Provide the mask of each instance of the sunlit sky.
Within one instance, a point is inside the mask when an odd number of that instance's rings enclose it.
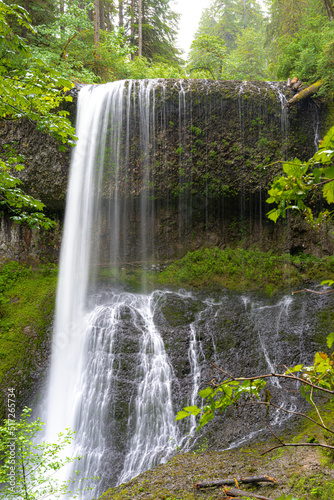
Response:
[[[211,0],[174,0],[171,4],[172,10],[182,15],[179,22],[178,48],[185,50],[185,57],[188,52],[199,22],[201,17],[202,10],[210,6]]]
[[[202,12],[206,8],[210,6],[212,0],[175,0],[171,2],[172,11],[182,14],[179,23],[178,48],[182,49],[185,52],[184,57],[187,55],[195,33],[198,27]],[[262,5],[262,1],[259,1]]]

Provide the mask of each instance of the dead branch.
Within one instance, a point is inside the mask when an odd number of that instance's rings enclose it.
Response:
[[[244,377],[246,378],[240,377],[238,378],[233,376],[227,372],[220,368],[215,365],[214,363],[210,362],[212,366],[226,375],[231,379],[239,382],[257,380],[265,378],[277,377],[278,378],[290,379],[301,382],[302,384],[307,385],[314,388],[314,389],[322,391],[330,394],[334,394],[334,391],[315,385],[310,382],[295,375],[282,374],[278,373],[273,373],[262,375],[251,377]],[[225,381],[219,385],[223,385],[226,381]]]
[[[334,292],[334,290],[329,290],[321,292],[316,291],[309,289],[302,289],[304,290],[295,291],[291,292],[292,295],[298,293],[304,292],[305,291],[321,295],[324,294],[330,293]]]
[[[265,424],[274,437],[283,445],[284,445],[284,443],[273,431],[270,427],[266,421]]]
[[[272,406],[279,410],[284,411],[284,412],[296,415],[303,417],[309,420],[313,423],[322,428],[328,432],[334,434],[334,431],[318,422],[304,413],[293,410],[289,410],[282,407],[271,402],[257,401],[252,401],[254,402],[249,402],[245,404],[248,405],[252,405],[256,404],[268,406]]]
[[[270,498],[247,491],[234,488],[226,489],[228,488],[223,488],[225,495],[232,497],[237,497],[244,496],[257,499],[260,500],[271,500]]]
[[[274,483],[278,482],[273,478],[265,475],[263,476],[243,477],[238,477],[230,479],[228,478],[215,481],[204,482],[200,482],[195,485],[195,488],[198,489],[210,487],[215,487],[225,485],[235,485],[237,480],[237,483],[252,484],[252,483],[267,482]]]

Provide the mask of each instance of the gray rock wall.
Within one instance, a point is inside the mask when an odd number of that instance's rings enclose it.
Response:
[[[269,184],[281,169],[276,160],[286,157],[309,158],[315,150],[316,129],[323,135],[328,111],[325,107],[319,110],[311,100],[307,100],[294,107],[287,113],[282,112],[282,99],[291,97],[291,92],[284,84],[260,82],[256,83],[191,80],[187,81],[165,80],[158,83],[155,93],[155,116],[153,120],[155,134],[151,141],[150,156],[150,178],[152,185],[151,195],[155,200],[151,255],[158,259],[168,259],[178,257],[193,249],[205,245],[222,247],[228,245],[257,246],[263,250],[273,248],[279,251],[305,251],[318,255],[331,254],[333,250],[332,236],[325,229],[320,233],[310,232],[307,227],[294,219],[286,224],[274,224],[266,219],[265,214],[269,208],[265,201]],[[0,148],[5,144],[15,144],[19,152],[25,156],[25,168],[19,175],[27,192],[45,203],[46,213],[62,221],[64,213],[71,151],[61,153],[55,139],[36,130],[31,122],[24,120],[17,122],[2,122],[0,130]],[[1,224],[0,258],[34,259],[39,257],[41,250],[40,235],[10,225],[7,215]],[[135,203],[143,188],[142,165],[138,132],[138,117],[133,114],[130,135],[130,174],[124,176],[123,195],[132,197]],[[49,260],[57,260],[61,229],[57,228],[56,234],[43,238],[42,252]],[[113,179],[111,173],[105,186],[105,198],[113,197]],[[74,118],[76,96],[70,110]]]

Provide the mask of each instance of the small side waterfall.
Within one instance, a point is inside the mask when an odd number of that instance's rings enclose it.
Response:
[[[226,127],[232,116],[223,97],[211,94],[219,82],[203,83],[205,104],[194,105],[190,83],[173,82],[174,95],[164,81],[126,81],[83,88],[79,94],[77,125],[78,143],[73,154],[68,194],[57,299],[52,359],[47,401],[47,439],[54,440],[57,433],[69,427],[76,431],[72,454],[85,456],[79,464],[83,477],[101,476],[93,491],[86,492],[81,499],[88,500],[101,494],[107,487],[127,481],[142,471],[168,459],[176,446],[187,448],[189,435],[195,435],[195,420],[175,422],[176,412],[183,406],[200,403],[197,393],[201,379],[209,378],[208,360],[225,363],[226,369],[234,371],[236,358],[243,369],[247,369],[247,355],[253,358],[255,367],[266,368],[266,364],[279,363],[286,353],[280,334],[282,318],[291,320],[289,299],[284,298],[273,304],[249,302],[246,308],[241,296],[222,290],[205,295],[181,291],[162,290],[150,292],[146,269],[159,260],[174,258],[183,241],[196,241],[195,221],[204,214],[205,236],[217,213],[226,211],[228,186],[208,168],[210,160],[219,171],[218,154],[221,149],[210,126]],[[244,127],[253,120],[254,109],[242,101],[244,89],[244,83],[237,89],[236,112],[240,114],[240,135],[233,147],[241,153],[238,161],[244,162],[245,147],[239,143],[244,136]],[[123,270],[142,269],[139,294],[122,281]],[[265,121],[273,121],[261,103],[261,123],[254,123],[254,133],[258,139],[265,127]],[[298,308],[298,299],[293,299],[294,315],[303,335],[308,326],[304,324],[305,306],[302,313]],[[304,357],[300,342],[292,348],[294,357]],[[277,128],[281,127],[279,98],[277,104]],[[246,434],[239,424],[235,438]],[[221,447],[229,444],[224,436],[220,438]],[[276,90],[268,85],[263,96]],[[226,145],[229,149],[230,132],[226,131]],[[172,241],[171,233],[179,235],[179,242]],[[204,161],[198,151],[205,150]],[[284,321],[284,328],[289,329],[289,321]],[[246,210],[244,197],[241,210]],[[270,309],[269,317],[262,313]],[[273,325],[268,336],[268,324]],[[234,168],[227,162],[226,169]]]

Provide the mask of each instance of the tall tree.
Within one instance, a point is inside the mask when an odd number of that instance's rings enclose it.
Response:
[[[138,54],[140,58],[142,55],[142,0],[138,0]]]
[[[171,0],[128,0],[124,14],[124,25],[126,37],[129,37],[130,41],[139,47],[139,42],[141,37],[142,55],[151,61],[178,62],[178,57],[179,53],[175,46],[175,42],[177,31],[177,24],[179,15],[172,11],[170,4]],[[139,27],[141,19],[141,25],[142,37],[139,36]],[[138,12],[141,6],[141,16]]]
[[[95,55],[96,58],[96,50],[99,46],[100,36],[100,4],[99,0],[94,0],[94,37]]]
[[[334,9],[333,4],[329,1],[331,0],[324,0],[325,7],[330,21],[334,21]]]
[[[204,11],[200,21],[199,27],[190,50],[188,66],[192,76],[218,78],[249,79],[266,78],[266,60],[264,48],[264,32],[263,28],[264,20],[259,3],[255,0],[214,0],[210,7]]]
[[[272,0],[270,9],[271,19],[267,33],[267,45],[270,55],[273,79],[283,79],[294,76],[310,84],[322,79],[323,83],[319,93],[334,96],[334,23],[327,7],[331,6],[331,0],[327,3],[322,0],[309,0],[303,2],[302,7],[299,0]]]
[[[118,8],[119,24],[118,22],[119,27],[123,27],[124,25],[124,21],[123,4],[123,0],[119,0],[118,4]]]

